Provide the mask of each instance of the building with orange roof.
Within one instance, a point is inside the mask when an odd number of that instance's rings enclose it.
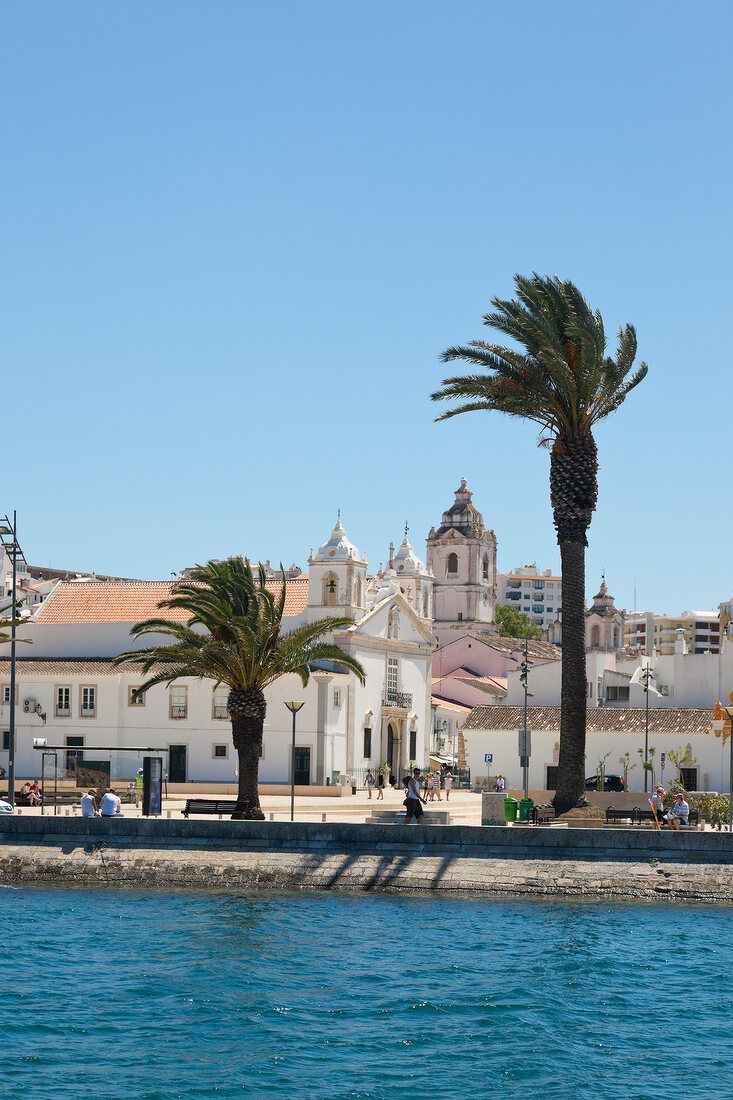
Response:
[[[398,774],[409,765],[428,763],[432,717],[430,673],[435,640],[431,632],[432,578],[406,540],[387,569],[369,578],[366,561],[349,539],[339,519],[328,539],[310,554],[307,575],[294,566],[282,572],[268,568],[266,585],[275,594],[287,586],[283,626],[285,631],[326,616],[350,617],[353,625],[334,634],[334,642],[361,662],[367,674],[364,685],[337,663],[315,669],[305,689],[297,677],[284,677],[266,691],[268,705],[260,777],[264,783],[289,783],[292,773],[291,718],[284,701],[295,698],[304,702],[296,723],[295,781],[300,786],[360,781],[368,768],[376,772],[385,762]],[[41,733],[49,743],[64,747],[62,767],[71,770],[79,756],[99,758],[105,752],[115,761],[114,749],[147,744],[165,748],[170,784],[189,782],[235,782],[235,761],[227,709],[228,689],[189,678],[154,687],[141,699],[136,691],[143,679],[137,665],[117,667],[112,662],[118,653],[156,643],[155,635],[133,641],[129,632],[134,623],[151,617],[179,622],[185,613],[158,605],[171,594],[176,581],[118,581],[82,578],[58,580],[22,631],[32,643],[19,656],[16,697],[16,758],[18,778],[40,775],[40,759],[31,744]],[[0,646],[0,767],[7,766],[9,701],[9,645]],[[130,768],[137,760],[117,752],[116,768]]]

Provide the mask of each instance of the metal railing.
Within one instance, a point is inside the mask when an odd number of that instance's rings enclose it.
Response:
[[[177,719],[185,719],[187,716],[187,705],[171,705],[170,710],[170,717]]]
[[[382,706],[389,707],[394,707],[408,709],[412,707],[412,701],[413,697],[411,693],[407,693],[392,691],[389,690],[382,693]]]
[[[67,706],[57,706],[55,710],[55,717],[71,717],[71,708]]]
[[[96,706],[82,706],[80,713],[82,718],[87,717],[96,717]]]
[[[214,706],[213,711],[213,715],[215,719],[225,719],[229,717],[228,710],[226,705],[222,706]]]

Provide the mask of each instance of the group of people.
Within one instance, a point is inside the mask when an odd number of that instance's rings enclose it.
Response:
[[[664,827],[665,823],[670,827],[677,830],[682,826],[687,826],[689,821],[690,807],[686,801],[683,793],[678,792],[674,794],[674,804],[666,813],[664,803],[666,792],[662,786],[658,786],[654,792],[651,802],[659,828]]]
[[[437,801],[442,801],[441,794],[441,784],[446,796],[446,801],[449,801],[453,780],[450,770],[442,778],[440,771],[426,773],[422,783],[425,797],[423,801],[434,801],[437,795]],[[373,790],[376,784],[377,790],[376,800],[384,800],[385,778],[384,770],[380,770],[376,779],[372,771],[368,769],[365,779],[365,784],[368,794],[368,798],[371,799]],[[395,785],[395,778],[391,776],[390,781],[393,789]]]
[[[42,805],[42,796],[37,779],[33,781],[26,781],[21,787],[16,795],[16,802],[21,805],[38,806]]]
[[[96,790],[90,790],[81,798],[81,811],[83,817],[112,817],[122,812],[121,805],[121,800],[113,788],[110,788],[99,798]]]

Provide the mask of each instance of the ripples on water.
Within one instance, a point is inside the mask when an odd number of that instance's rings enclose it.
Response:
[[[316,894],[220,895],[43,890],[0,889],[2,993],[0,997],[0,1088],[3,1094],[46,1100],[58,1098],[318,1098],[465,1097],[550,1100],[622,1098],[626,1100],[733,1099],[733,1040],[730,1027],[733,983],[733,910],[727,908]]]

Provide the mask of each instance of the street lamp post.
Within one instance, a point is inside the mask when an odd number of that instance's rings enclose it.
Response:
[[[298,712],[304,705],[304,701],[286,701],[285,705],[292,714],[292,737],[291,760],[291,811],[290,820],[294,822],[294,799],[295,777],[295,747],[296,725],[296,716]]]
[[[649,683],[653,675],[648,663],[641,674],[644,681],[645,705],[645,735],[644,758],[644,791],[648,792],[648,784],[649,772],[647,767],[648,755],[649,712]]]
[[[8,774],[8,802],[14,806],[15,781],[15,719],[16,663],[16,627],[17,595],[17,561],[19,556],[23,557],[17,538],[17,514],[14,509],[12,523],[7,515],[0,523],[0,540],[5,549],[10,551],[12,560],[11,650],[10,661],[10,696]],[[9,541],[5,540],[9,536]]]
[[[530,747],[528,739],[527,724],[527,720],[528,698],[533,697],[533,693],[529,692],[528,685],[528,676],[529,670],[533,663],[529,660],[528,651],[528,638],[525,638],[524,654],[524,658],[519,666],[520,674],[519,678],[524,690],[524,735],[525,755],[522,762],[523,772],[524,799],[528,799],[529,779],[529,757]]]
[[[730,743],[730,762],[729,785],[729,832],[733,832],[733,706],[722,707],[730,720],[731,733],[729,737]]]

